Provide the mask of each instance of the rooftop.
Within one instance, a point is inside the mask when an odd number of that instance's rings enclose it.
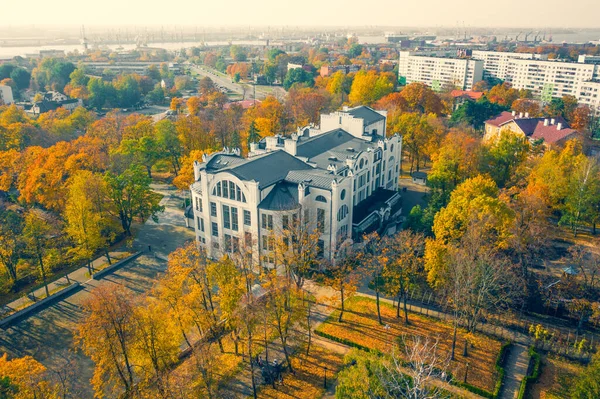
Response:
[[[364,220],[368,216],[375,211],[377,211],[383,207],[386,206],[386,202],[391,199],[394,195],[398,195],[398,191],[389,190],[380,188],[374,191],[368,198],[361,202],[354,208],[353,213],[353,224],[358,224]]]
[[[364,125],[366,126],[382,120],[385,120],[385,116],[368,107],[364,106],[357,106],[359,107],[352,108],[347,111],[346,112],[356,118],[364,119]]]
[[[259,205],[260,209],[276,211],[282,211],[295,209],[299,206],[298,197],[298,185],[286,182],[278,182],[269,193],[266,198],[263,199]]]
[[[353,158],[361,152],[369,149],[375,147],[374,143],[361,139],[355,137],[342,129],[336,129],[305,140],[299,140],[297,148],[297,156],[308,158],[308,161],[316,164],[319,168],[326,169],[331,164],[338,166],[344,165],[345,159],[349,158]]]

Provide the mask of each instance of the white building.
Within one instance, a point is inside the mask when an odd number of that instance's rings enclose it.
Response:
[[[458,88],[462,90],[471,90],[474,84],[483,79],[483,61],[465,57],[457,59],[456,55],[452,56],[452,52],[426,52],[400,51],[399,64],[399,83],[402,85],[418,82],[426,84],[436,91],[440,91],[447,87]]]
[[[5,104],[10,104],[14,102],[13,94],[12,89],[10,86],[0,85],[0,105]]]
[[[197,240],[213,259],[242,246],[252,247],[253,258],[270,264],[274,245],[274,236],[294,220],[306,223],[310,230],[317,229],[320,234],[318,242],[320,255],[330,259],[342,243],[374,230],[383,230],[400,212],[400,196],[398,192],[399,169],[402,140],[398,134],[386,139],[385,124],[386,114],[364,106],[321,116],[321,126],[301,128],[290,137],[268,137],[252,145],[248,159],[241,157],[238,150],[227,150],[204,157],[201,163],[194,162],[195,181],[191,186],[193,213],[187,212],[187,218],[193,217]]]
[[[526,53],[505,52],[474,50],[472,50],[472,58],[483,61],[483,78],[495,78],[505,80],[513,73],[514,63],[510,62],[515,59],[547,60],[548,56],[546,55]]]

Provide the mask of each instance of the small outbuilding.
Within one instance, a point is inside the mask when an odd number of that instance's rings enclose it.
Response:
[[[417,171],[411,173],[412,181],[413,183],[421,185],[426,185],[427,183],[427,173],[419,171]]]

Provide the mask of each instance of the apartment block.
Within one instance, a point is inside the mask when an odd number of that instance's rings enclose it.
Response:
[[[457,56],[456,50],[446,52],[442,51],[436,52],[429,51],[425,52],[401,51],[399,59],[399,83],[402,85],[418,82],[426,84],[436,91],[440,91],[449,87],[464,90],[471,90],[474,84],[483,79],[483,71],[484,61],[471,58]]]

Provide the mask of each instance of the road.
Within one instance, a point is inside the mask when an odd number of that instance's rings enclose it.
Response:
[[[164,214],[160,215],[158,224],[150,221],[141,226],[134,242],[134,249],[145,251],[142,256],[118,269],[100,280],[79,281],[84,284],[82,289],[26,318],[5,330],[0,329],[0,354],[6,352],[11,356],[19,356],[31,355],[51,370],[65,369],[65,356],[74,362],[69,366],[74,372],[70,384],[73,389],[72,396],[79,398],[93,398],[93,392],[90,383],[94,366],[93,362],[79,351],[73,351],[74,345],[73,335],[78,323],[85,315],[80,306],[90,297],[91,291],[98,286],[120,285],[141,296],[151,288],[160,274],[166,267],[165,259],[168,254],[194,237],[193,229],[186,229],[181,209],[177,208],[182,202],[174,190],[167,190],[165,186],[154,186],[155,191],[159,192],[165,196],[161,202],[166,208]],[[148,245],[152,246],[153,253],[148,253]]]
[[[200,75],[209,77],[218,85],[225,88],[234,93],[240,96],[244,99],[253,99],[253,88],[251,84],[241,83],[234,83],[228,76],[208,67],[190,66],[190,69],[194,72]],[[283,88],[276,86],[256,86],[256,97],[259,101],[265,99],[267,96],[272,95],[279,99],[283,98],[287,92]],[[245,94],[244,91],[244,85],[245,87]]]

